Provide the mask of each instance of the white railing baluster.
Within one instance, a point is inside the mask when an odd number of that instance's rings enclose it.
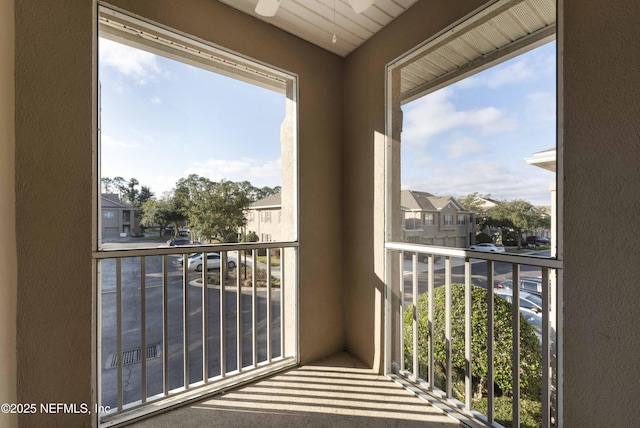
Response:
[[[220,375],[223,380],[226,376],[226,302],[225,279],[225,270],[222,262],[221,261],[219,270],[220,296],[220,306],[219,313],[220,317],[219,321],[220,327],[220,353],[219,357],[220,363]]]
[[[429,372],[428,385],[429,390],[435,388],[435,359],[434,354],[435,350],[434,345],[434,304],[433,300],[434,292],[434,277],[435,273],[434,262],[434,255],[429,254],[428,259],[428,335],[428,360],[429,358],[428,368]],[[417,353],[417,350],[413,351]]]
[[[472,351],[472,312],[471,267],[471,262],[468,256],[465,260],[465,342],[465,357],[466,361],[465,374],[465,406],[467,410],[471,410],[472,400],[471,402],[472,394]]]
[[[549,298],[549,269],[543,268],[541,276],[542,292],[542,380],[542,424],[543,428],[550,428],[551,414],[551,381],[552,383],[551,375],[550,342],[550,310],[551,310]]]
[[[556,371],[561,369],[560,362],[555,360],[555,342],[561,339],[555,329],[556,316],[561,322],[561,316],[555,312],[559,297],[550,273],[561,276],[562,262],[556,259],[527,255],[481,253],[460,249],[446,248],[404,243],[389,242],[384,245],[391,255],[397,251],[401,268],[399,275],[385,276],[391,281],[399,280],[399,301],[386,298],[386,303],[398,305],[390,311],[399,315],[399,324],[396,330],[384,330],[400,337],[384,340],[400,347],[399,354],[404,360],[404,313],[410,305],[414,312],[412,323],[407,325],[414,332],[413,354],[409,356],[414,367],[413,372],[406,372],[406,367],[401,366],[399,376],[410,379],[412,384],[427,395],[427,400],[450,409],[453,413],[462,412],[472,420],[479,421],[483,424],[495,425],[495,402],[496,392],[494,388],[496,373],[495,315],[494,286],[496,272],[495,262],[510,263],[513,284],[511,312],[512,348],[510,364],[512,371],[512,427],[520,426],[521,414],[522,380],[520,376],[522,352],[521,348],[520,281],[521,266],[533,266],[541,269],[543,286],[542,341],[542,427],[557,426],[559,419],[555,413],[561,411],[557,402],[561,390],[556,383]],[[486,262],[486,299],[487,309],[486,332],[487,364],[486,371],[487,393],[487,414],[482,416],[473,407],[473,337],[473,285],[472,265],[482,261]],[[454,259],[464,259],[464,352],[465,358],[464,403],[460,402],[453,397],[453,341],[459,338],[453,336],[452,303]],[[435,326],[433,301],[434,297],[435,279],[434,260],[436,256],[444,257],[444,325]],[[429,303],[426,314],[417,312],[417,259],[425,254],[429,262],[427,284]],[[444,374],[446,385],[442,390],[435,386],[434,335],[435,327],[444,327],[445,351]],[[407,251],[412,253],[412,264],[413,294],[411,302],[405,296],[405,284],[404,255]],[[429,376],[425,382],[420,375],[420,359],[415,356],[421,352],[419,346],[427,346]],[[428,323],[428,339],[425,343],[415,340],[416,326],[426,315]],[[387,290],[394,290],[394,284],[387,284]],[[460,264],[455,262],[457,276]],[[397,351],[391,350],[390,355],[397,355]],[[396,372],[392,371],[389,376],[394,377]]]
[[[405,359],[404,325],[403,327],[404,319],[405,301],[404,270],[404,251],[398,251],[399,261],[399,267],[398,271],[399,277],[399,302],[397,315],[402,333],[398,335],[400,344],[399,347],[401,355],[399,359],[400,361],[399,365],[401,371],[405,371]],[[412,351],[413,355],[417,353],[417,349],[415,346]]]
[[[513,330],[512,342],[512,427],[520,427],[520,310],[519,312],[520,289],[519,285],[520,281],[520,265],[514,263],[512,277],[513,282],[512,293],[513,298],[512,307],[512,332]]]
[[[168,260],[167,255],[163,255],[162,258],[163,280],[162,287],[163,292],[162,295],[163,302],[162,303],[163,337],[163,393],[165,396],[169,394],[169,350],[168,337],[169,333],[168,320]]]
[[[487,278],[486,282],[487,286],[487,387],[488,391],[487,398],[487,418],[489,423],[493,425],[494,419],[494,362],[494,300],[494,262],[489,260],[487,262]]]
[[[413,252],[412,257],[412,300],[413,312],[412,316],[413,342],[413,367],[414,379],[417,381],[420,375],[419,364],[419,354],[418,350],[419,346],[418,329],[419,314],[418,307],[418,299],[419,295],[418,284],[418,254]]]
[[[207,259],[205,256],[203,259],[203,267],[201,275],[202,285],[202,304],[201,308],[202,318],[202,372],[202,379],[206,385],[209,381],[209,351],[208,347],[209,327],[208,319],[209,307],[208,275]],[[184,254],[185,259],[183,265],[186,271],[188,268],[188,257],[186,253]]]
[[[242,328],[242,289],[241,276],[236,274],[236,339],[237,369],[238,373],[242,372],[243,364],[242,357],[243,345],[242,341],[243,337]],[[226,268],[226,262],[227,256],[221,259],[221,265],[223,259]]]
[[[121,263],[122,259],[118,258],[116,261],[116,327],[117,349],[117,389],[118,393],[117,400],[118,411],[122,411],[123,405],[123,347],[122,340],[123,342],[122,333],[122,268]]]
[[[190,382],[189,381],[189,372],[190,374],[189,365],[189,294],[188,289],[189,285],[188,270],[188,262],[186,254],[183,257],[183,266],[185,266],[182,277],[183,277],[182,285],[183,291],[183,385],[185,389],[189,389]],[[203,264],[206,259],[206,254],[203,258]]]
[[[266,283],[267,291],[267,297],[266,318],[267,342],[266,346],[267,350],[267,360],[270,364],[272,361],[272,291],[271,289],[270,274],[269,252],[268,248],[266,252],[267,256],[267,285]]]
[[[252,290],[252,356],[253,368],[257,367],[258,361],[258,334],[257,330],[258,320],[258,313],[257,315],[258,307],[257,284],[256,269],[257,259],[255,250],[251,250],[252,270],[251,274]],[[246,252],[244,253],[245,265],[246,270]],[[239,276],[239,266],[237,273]],[[239,252],[237,256],[241,256]]]
[[[279,248],[280,260],[280,322],[280,357],[285,359],[285,331],[286,333],[285,324],[285,310],[284,277],[285,279],[284,270],[284,248]]]
[[[446,394],[447,398],[452,398],[452,334],[451,315],[452,307],[451,293],[452,289],[451,284],[451,257],[447,256],[445,259],[445,328],[446,350],[446,360],[445,364],[446,378]]]
[[[141,255],[140,260],[140,330],[141,350],[142,354],[141,367],[141,399],[142,403],[145,403],[147,399],[147,351],[146,328],[146,257]]]

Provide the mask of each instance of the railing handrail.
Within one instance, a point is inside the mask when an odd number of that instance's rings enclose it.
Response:
[[[528,255],[501,253],[494,253],[464,249],[439,247],[421,244],[416,244],[400,242],[386,242],[384,247],[388,250],[392,250],[412,252],[427,254],[465,258],[484,260],[489,260],[497,262],[515,263],[525,265],[536,266],[555,269],[562,269],[562,261],[558,259],[534,255]]]
[[[259,242],[237,243],[211,244],[184,245],[176,246],[166,246],[166,244],[156,247],[125,248],[103,249],[93,252],[93,259],[99,259],[145,256],[164,255],[183,254],[197,252],[195,253],[246,250],[274,248],[292,248],[299,247],[298,241],[285,241],[283,242]]]

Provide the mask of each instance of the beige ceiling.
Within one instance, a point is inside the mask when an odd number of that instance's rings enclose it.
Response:
[[[463,23],[429,40],[408,59],[404,57],[401,71],[402,103],[406,102],[510,58],[554,39],[556,30],[556,0],[488,0],[486,7],[471,16]],[[275,17],[262,17],[254,12],[258,0],[219,0],[219,1],[271,24],[314,44],[344,57],[413,5],[418,0],[375,0],[374,4],[362,13],[356,14],[346,0],[282,0]],[[332,36],[335,32],[338,41],[332,44]]]
[[[449,84],[555,39],[556,27],[556,0],[512,0],[495,2],[488,7],[468,18],[465,22],[429,41],[414,53],[410,59],[403,59],[401,71],[401,86],[402,102],[407,102]]]
[[[375,0],[374,4],[361,14],[356,14],[346,0],[299,0],[282,0],[275,17],[263,17],[254,12],[258,0],[219,0],[219,1],[271,24],[312,43],[343,57],[347,55],[380,30],[416,2],[418,0]],[[338,37],[336,43],[332,43],[333,33]],[[334,2],[335,4],[335,20],[334,17]]]

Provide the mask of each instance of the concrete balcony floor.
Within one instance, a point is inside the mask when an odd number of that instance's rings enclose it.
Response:
[[[347,353],[340,353],[318,362],[290,370],[250,384],[129,425],[138,428],[213,427],[238,428],[293,427],[314,428],[318,427],[345,428],[359,427],[374,428],[392,427],[449,428],[462,425],[387,378],[373,372]]]

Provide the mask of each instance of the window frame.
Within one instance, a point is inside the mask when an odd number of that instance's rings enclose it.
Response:
[[[383,248],[381,261],[384,268],[385,296],[384,325],[385,346],[384,353],[384,372],[391,377],[400,371],[393,358],[397,356],[397,334],[402,342],[402,332],[394,333],[394,321],[402,320],[402,312],[397,316],[394,298],[398,299],[397,283],[403,281],[402,261],[396,257],[396,252],[413,251],[402,239],[397,227],[399,222],[397,208],[400,204],[401,175],[400,170],[400,136],[402,125],[402,113],[399,108],[403,99],[401,92],[401,69],[428,51],[434,52],[444,47],[450,38],[461,38],[467,28],[475,24],[493,19],[501,12],[502,2],[489,2],[453,23],[422,43],[405,52],[387,64],[385,70],[385,123],[384,144],[379,151],[384,160],[376,172],[380,174],[384,195],[382,200],[384,229],[382,235]],[[558,45],[555,53],[558,58],[556,76],[558,84],[556,90],[557,115],[556,120],[556,174],[552,190],[552,209],[555,215],[552,219],[551,230],[555,241],[550,256],[540,260],[541,265],[550,265],[558,276],[548,279],[553,283],[550,288],[554,301],[550,317],[555,320],[556,342],[556,413],[562,425],[563,331],[563,313],[554,309],[562,306],[563,284],[563,180],[564,174],[563,161],[562,72],[561,50]],[[407,102],[447,86],[556,38],[556,23],[539,32],[530,34],[490,53],[474,59],[462,66],[456,65],[453,71],[441,74],[433,80],[406,94]],[[466,257],[470,255],[467,250],[439,246],[435,249],[424,248],[425,253],[435,253],[444,256],[455,254],[459,257]],[[522,264],[517,255],[500,255],[507,261]],[[549,417],[549,409],[543,406],[543,417]],[[466,403],[458,403],[456,409],[471,406]],[[557,22],[562,22],[561,17],[556,10]],[[425,245],[414,245],[416,253],[423,250],[416,247]],[[468,222],[475,223],[471,214]],[[489,420],[494,419],[490,410]]]
[[[300,361],[299,342],[298,291],[299,207],[299,147],[298,78],[297,74],[285,71],[172,29],[102,4],[96,4],[93,17],[95,21],[94,66],[98,64],[98,50],[97,39],[102,36],[100,30],[104,24],[103,19],[118,21],[124,31],[119,35],[124,43],[139,48],[136,43],[152,43],[156,36],[141,36],[138,31],[147,32],[156,32],[160,37],[167,36],[179,47],[181,42],[197,48],[189,53],[196,56],[200,54],[209,55],[208,61],[219,61],[209,67],[203,66],[204,57],[200,60],[186,60],[180,55],[170,56],[165,47],[154,53],[186,63],[195,62],[198,67],[268,89],[276,89],[286,97],[286,133],[287,167],[282,169],[282,188],[286,188],[286,199],[289,209],[284,213],[285,219],[290,226],[290,235],[276,243],[271,243],[267,248],[279,248],[287,251],[292,261],[287,264],[287,290],[292,295],[288,299],[288,314],[293,320],[287,328],[287,344],[281,344],[283,351],[287,348],[286,360],[261,366],[246,377],[259,376],[298,365]],[[102,244],[102,193],[100,164],[101,160],[100,85],[97,65],[93,73],[96,102],[94,106],[94,129],[92,169],[92,261],[94,298],[93,303],[94,332],[93,337],[95,350],[101,348],[102,309],[101,284],[101,262],[106,259],[115,258],[141,257],[172,254],[169,248],[152,247],[129,249],[105,249]],[[98,427],[103,423],[102,417],[111,418],[106,422],[109,426],[150,413],[149,401],[136,403],[124,414],[120,408],[115,415],[96,414],[95,419]],[[161,411],[185,400],[191,388],[189,383],[183,395],[181,389],[168,391],[172,394],[156,401],[157,407],[153,411]],[[95,352],[93,363],[93,378],[96,403],[101,403],[102,390],[101,379],[104,365],[99,352]],[[213,244],[197,247],[203,251],[239,251],[244,246],[249,253],[262,246],[249,242],[222,246]],[[197,385],[191,390],[203,396],[209,393],[209,385]],[[239,384],[245,377],[239,377],[228,381],[227,385]],[[154,50],[146,46],[143,50]],[[280,155],[285,155],[282,149]]]
[[[283,186],[286,178],[290,187],[292,218],[287,220],[291,225],[291,237],[285,242],[298,242],[299,234],[299,192],[298,153],[299,149],[298,120],[299,78],[297,74],[249,57],[185,33],[105,4],[97,4],[97,37],[102,37],[181,62],[257,86],[279,92],[287,98],[287,119],[291,127],[290,133],[291,143],[290,151],[291,171],[282,170]],[[99,77],[96,71],[97,109],[97,145],[94,157],[94,208],[95,212],[93,238],[93,251],[102,251],[102,220],[100,159],[101,155],[100,90]]]

